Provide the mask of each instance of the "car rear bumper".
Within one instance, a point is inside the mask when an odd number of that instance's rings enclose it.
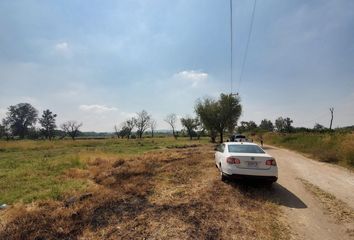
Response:
[[[238,175],[243,176],[265,177],[278,177],[278,170],[276,166],[273,166],[268,169],[251,169],[239,168],[235,166],[231,165],[226,165],[226,166],[222,168],[222,170],[225,174],[229,175],[233,175],[238,176]]]
[[[238,174],[234,174],[228,175],[230,174],[225,174],[228,178],[233,179],[251,180],[260,180],[270,182],[276,182],[278,178],[275,176],[262,176],[248,175]]]

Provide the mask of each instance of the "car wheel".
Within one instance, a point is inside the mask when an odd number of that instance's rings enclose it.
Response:
[[[228,180],[226,175],[224,173],[220,172],[221,177],[221,181],[225,182],[226,181]]]
[[[221,181],[225,182],[226,181],[228,180],[228,177],[225,173],[224,174],[220,168],[220,175]]]

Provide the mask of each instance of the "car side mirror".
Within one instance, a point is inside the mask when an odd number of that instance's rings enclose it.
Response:
[[[214,149],[214,151],[217,151],[218,150],[216,146]]]

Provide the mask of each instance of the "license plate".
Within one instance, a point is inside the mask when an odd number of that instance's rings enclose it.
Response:
[[[258,164],[257,162],[248,162],[248,167],[256,168]]]

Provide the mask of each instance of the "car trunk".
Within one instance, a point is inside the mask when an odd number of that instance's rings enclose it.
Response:
[[[232,155],[240,159],[240,164],[235,165],[239,168],[248,169],[259,169],[261,170],[270,169],[271,166],[267,165],[266,164],[266,160],[268,160],[272,158],[268,156],[259,156],[259,154],[254,154],[256,155]]]

